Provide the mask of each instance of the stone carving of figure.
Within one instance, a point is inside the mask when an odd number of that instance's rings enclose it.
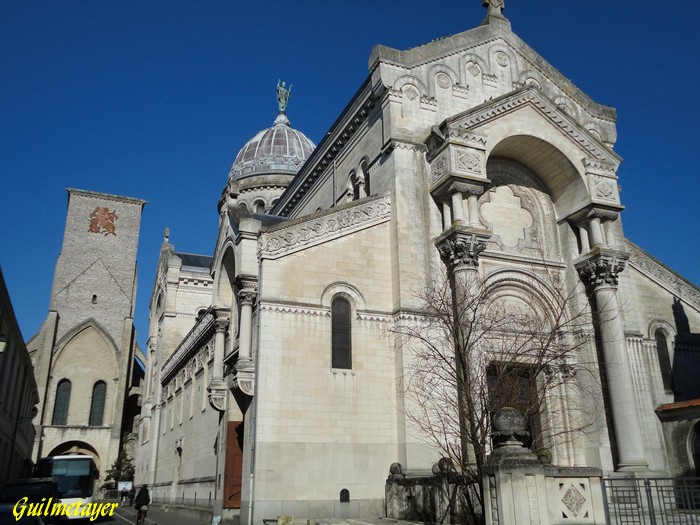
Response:
[[[489,16],[492,14],[497,15],[502,15],[502,11],[504,8],[504,0],[483,0],[483,6],[487,7]]]
[[[287,88],[285,87],[285,83],[278,80],[277,89],[277,95],[278,105],[280,113],[285,113],[289,98],[291,93],[292,85]]]

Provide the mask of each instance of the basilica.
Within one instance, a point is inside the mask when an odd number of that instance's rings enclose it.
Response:
[[[451,282],[456,296],[467,279],[486,302],[529,311],[542,320],[570,310],[557,304],[579,290],[585,315],[577,316],[571,335],[577,347],[552,373],[564,378],[533,417],[538,428],[557,426],[559,438],[543,436],[538,443],[558,466],[597,467],[605,473],[691,475],[700,469],[700,413],[695,384],[680,373],[698,366],[696,332],[700,331],[700,290],[625,238],[617,174],[621,159],[615,152],[616,110],[593,101],[513,33],[500,2],[492,1],[480,26],[405,51],[376,45],[370,55],[368,75],[348,104],[316,146],[287,118],[288,88],[278,84],[278,117],[241,148],[222,186],[215,252],[203,255],[175,250],[176,232],[165,231],[151,300],[146,373],[136,451],[136,484],[148,483],[155,501],[214,508],[214,514],[251,523],[285,514],[301,518],[385,516],[385,483],[390,465],[399,463],[405,473],[429,472],[442,455],[425,435],[402,381],[415,367],[415,356],[400,335],[402,326],[419,324],[427,309],[419,291],[439,277]],[[588,374],[567,374],[573,365],[586,363]],[[531,376],[534,395],[541,380]]]

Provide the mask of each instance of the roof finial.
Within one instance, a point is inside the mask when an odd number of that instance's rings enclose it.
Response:
[[[280,114],[285,114],[291,92],[292,86],[291,84],[288,89],[285,86],[285,82],[278,80],[277,89],[277,98]]]
[[[482,5],[488,8],[488,12],[487,10],[487,15],[503,16],[502,11],[504,8],[504,0],[482,0]]]
[[[507,31],[511,31],[510,22],[507,18],[505,18],[502,12],[505,8],[505,0],[482,0],[483,6],[487,7],[487,14],[481,25],[488,25],[495,29],[496,27]]]

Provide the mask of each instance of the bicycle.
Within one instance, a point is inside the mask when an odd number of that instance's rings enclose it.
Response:
[[[147,514],[148,506],[144,505],[138,509],[137,514],[136,525],[145,525],[145,521]]]

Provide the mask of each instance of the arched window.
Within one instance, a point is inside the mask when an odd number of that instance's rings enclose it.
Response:
[[[667,391],[672,391],[672,372],[667,335],[663,330],[659,328],[654,333],[656,344],[657,355],[664,388]]]
[[[360,175],[359,179],[361,180],[363,193],[362,197],[370,195],[370,178],[369,176],[367,160],[364,158],[360,165],[359,171]]]
[[[341,296],[336,296],[331,303],[332,331],[332,368],[348,369],[352,368],[351,322],[351,306],[349,301],[345,298]]]
[[[71,382],[67,379],[63,379],[58,383],[56,391],[55,401],[52,419],[52,425],[66,425],[70,400],[71,390]]]
[[[102,426],[106,394],[106,383],[103,381],[99,381],[94,384],[93,388],[92,397],[89,420],[89,426]]]
[[[263,201],[257,200],[254,204],[254,213],[259,214],[263,214],[265,211],[265,206]]]

